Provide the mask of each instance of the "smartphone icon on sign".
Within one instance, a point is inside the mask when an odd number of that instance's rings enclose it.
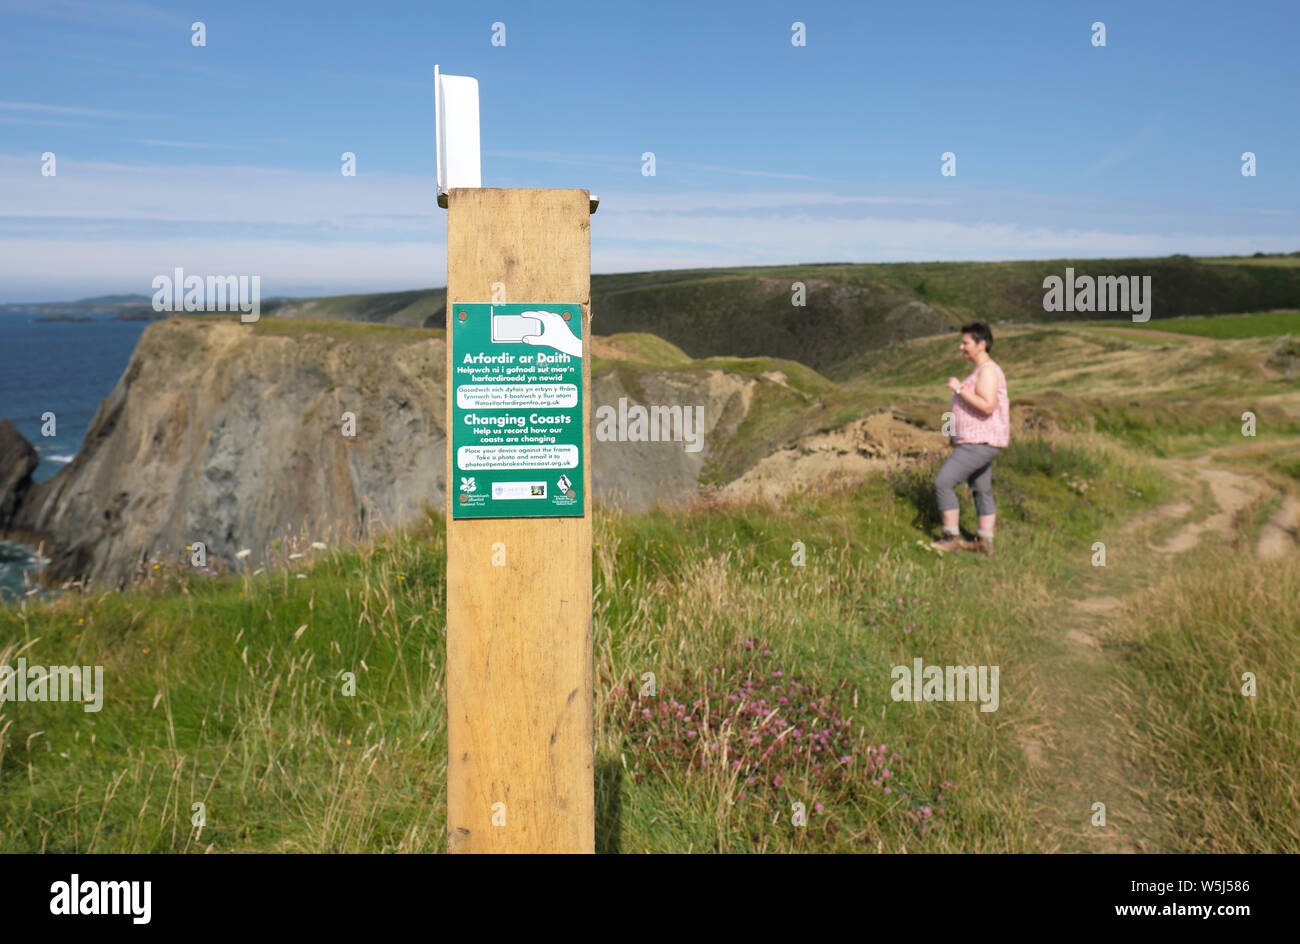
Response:
[[[510,315],[506,314],[498,315],[494,313],[491,317],[491,340],[496,343],[522,343],[523,337],[535,337],[542,335],[542,326],[539,319],[520,315]]]

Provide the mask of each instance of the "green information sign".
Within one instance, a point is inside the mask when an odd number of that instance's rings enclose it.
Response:
[[[453,475],[453,518],[583,516],[585,512],[583,436],[581,305],[575,304],[456,304],[452,310],[453,393],[451,442]]]

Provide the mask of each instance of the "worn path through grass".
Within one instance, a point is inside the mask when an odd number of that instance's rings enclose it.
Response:
[[[1018,738],[1028,761],[1034,815],[1044,831],[1043,845],[1048,851],[1122,853],[1167,851],[1164,840],[1178,824],[1158,822],[1152,814],[1152,798],[1166,788],[1135,735],[1134,718],[1122,708],[1128,688],[1141,683],[1121,653],[1135,630],[1126,610],[1140,595],[1152,593],[1185,553],[1195,555],[1202,542],[1227,542],[1243,553],[1269,558],[1298,552],[1295,532],[1284,526],[1297,499],[1281,492],[1264,479],[1215,467],[1211,452],[1194,458],[1156,460],[1179,486],[1177,498],[1098,536],[1105,545],[1106,566],[1092,566],[1093,548],[1081,549],[1083,576],[1075,586],[1063,589],[1056,602],[1057,621],[1042,626],[1046,643],[1021,677],[1042,692],[1043,722]],[[1257,502],[1268,508],[1280,503],[1281,509],[1253,535],[1246,514]],[[1103,826],[1099,822],[1097,803],[1105,804]]]

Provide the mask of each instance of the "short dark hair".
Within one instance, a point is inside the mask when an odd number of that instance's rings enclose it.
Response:
[[[985,351],[990,353],[993,343],[993,338],[991,330],[987,324],[983,322],[977,321],[962,326],[960,330],[962,334],[969,334],[974,342],[985,341]]]

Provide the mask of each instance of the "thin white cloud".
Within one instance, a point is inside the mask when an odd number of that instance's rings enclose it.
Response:
[[[670,170],[674,167],[681,167],[689,169],[737,176],[809,181],[848,184],[850,181],[792,173],[760,170],[751,170],[721,165],[702,164],[683,161],[677,161],[670,158],[661,162],[665,168]]]
[[[765,191],[691,191],[685,192],[665,191],[656,183],[635,191],[602,192],[602,203],[625,212],[660,213],[667,211],[700,211],[712,208],[740,211],[756,209],[783,207],[811,209],[817,207],[848,207],[856,205],[921,206],[954,206],[958,201],[956,197],[935,197],[906,194],[876,194],[829,190]]]
[[[393,291],[444,285],[446,273],[445,245],[441,234],[429,240],[371,244],[361,240],[324,244],[304,239],[274,241],[204,237],[123,241],[81,238],[0,239],[0,302],[79,297],[107,292],[152,294],[152,278],[181,267],[190,275],[260,275],[263,298],[279,295]],[[1119,234],[1102,231],[1061,232],[992,226],[968,227],[922,222],[902,226],[898,220],[868,220],[815,241],[813,227],[790,229],[783,223],[718,245],[678,246],[666,242],[632,245],[608,236],[598,227],[593,227],[592,270],[602,273],[731,266],[780,265],[833,261],[860,262],[987,260],[1065,256],[1077,258],[1166,256],[1174,252],[1209,255],[1247,255],[1262,246],[1258,239],[1214,235],[1187,238],[1153,234]]]
[[[76,122],[44,119],[24,118],[0,115],[0,123],[68,127],[100,127],[100,126],[83,122]]]
[[[170,117],[165,115],[145,114],[72,106],[65,106],[40,103],[0,101],[0,109],[25,112],[32,111],[43,113],[109,119],[153,119]]]
[[[305,240],[276,241],[197,237],[178,239],[142,238],[128,242],[77,238],[0,240],[0,302],[53,297],[77,297],[100,292],[153,294],[152,280],[179,267],[190,275],[260,275],[262,297],[316,292],[389,291],[431,286],[445,283],[445,248],[435,241],[372,244],[357,240],[325,245]]]
[[[501,157],[570,166],[599,167],[610,169],[636,169],[642,165],[639,153],[626,156],[556,154],[548,152],[512,150],[492,150],[483,152],[486,157]],[[848,184],[850,181],[777,171],[747,169],[723,165],[704,164],[678,160],[656,155],[656,172],[661,166],[668,171],[678,168],[735,176]]]
[[[571,166],[598,167],[617,169],[639,166],[639,157],[556,154],[545,152],[510,150],[490,150],[483,152],[484,156],[508,158]]]
[[[313,70],[307,74],[313,77],[326,79],[341,82],[370,82],[402,86],[412,88],[422,88],[427,90],[432,88],[432,69],[428,78],[416,79],[400,76],[383,75],[321,70]]]
[[[1083,172],[1083,177],[1089,177],[1118,165],[1139,154],[1155,140],[1158,129],[1153,126],[1148,126],[1136,135],[1111,149]]]
[[[181,21],[185,16],[140,2],[112,2],[108,0],[43,0],[39,3],[23,4],[18,12],[30,16],[48,16],[80,22],[89,19],[106,19],[118,23],[128,20],[172,25]]]
[[[436,207],[432,174],[370,174],[345,177],[336,170],[307,172],[251,166],[132,164],[59,160],[57,177],[43,177],[32,155],[0,155],[0,302],[147,289],[153,277],[179,265],[196,274],[261,274],[264,295],[389,290],[441,284],[445,277],[445,212]],[[1066,197],[956,190],[939,193],[875,193],[825,187],[813,190],[665,192],[661,180],[601,194],[601,208],[591,221],[594,272],[837,261],[893,261],[1168,255],[1174,253],[1229,255],[1300,246],[1293,220],[1248,209],[1082,202]]]
[[[150,139],[140,139],[130,138],[129,140],[134,142],[157,147],[192,149],[221,149],[250,151],[255,149],[249,146],[196,142]]]
[[[386,220],[388,227],[427,231],[435,220],[436,198],[433,176],[373,174],[362,171],[355,177],[345,177],[338,171],[293,171],[270,168],[208,164],[179,165],[84,162],[60,158],[57,177],[44,178],[29,156],[0,156],[0,218],[62,220],[116,220],[126,224],[158,222],[216,223],[247,227],[250,232],[269,226],[306,226],[327,234],[332,227],[364,227],[369,219]]]

